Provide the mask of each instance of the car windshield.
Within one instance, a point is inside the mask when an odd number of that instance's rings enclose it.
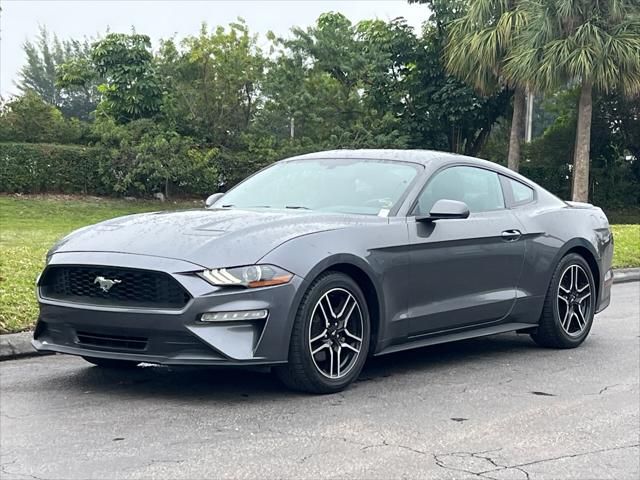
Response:
[[[355,159],[319,159],[291,161],[276,164],[254,175],[225,194],[214,206],[221,207],[295,209],[385,216],[394,206],[418,173],[419,165],[410,163]]]

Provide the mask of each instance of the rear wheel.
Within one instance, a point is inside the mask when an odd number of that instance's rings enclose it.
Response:
[[[557,266],[548,289],[543,310],[538,328],[530,335],[538,345],[555,348],[574,348],[578,346],[585,340],[589,333],[593,322],[596,305],[596,292],[594,278],[589,266],[582,256],[573,253],[564,257]]]
[[[337,272],[327,272],[314,281],[305,295],[298,310],[294,324],[291,338],[288,364],[274,369],[277,375],[285,385],[292,389],[315,393],[333,393],[344,389],[357,378],[365,362],[369,348],[370,334],[370,322],[368,309],[363,293],[355,281],[347,275]]]
[[[123,360],[101,358],[84,356],[82,358],[86,361],[92,364],[103,368],[116,369],[131,369],[137,367],[139,362]]]

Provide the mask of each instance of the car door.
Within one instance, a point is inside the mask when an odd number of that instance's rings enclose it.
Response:
[[[522,227],[511,211],[505,208],[504,196],[498,174],[492,170],[466,165],[453,165],[437,172],[432,176],[419,196],[408,222],[410,247],[409,284],[409,336],[416,336],[485,323],[498,322],[508,314],[516,299],[516,288],[523,264],[525,243],[522,239]],[[415,222],[415,215],[427,215],[435,202],[441,199],[461,201],[469,206],[470,216],[465,219],[447,219],[430,222]]]

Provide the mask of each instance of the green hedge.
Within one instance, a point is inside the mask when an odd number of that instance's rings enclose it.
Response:
[[[106,193],[100,177],[99,157],[95,148],[77,146],[50,144],[18,143],[0,143],[0,191],[10,193]]]
[[[173,195],[207,195],[217,190],[219,181],[217,150],[192,148],[187,142],[178,142],[177,146],[168,141],[136,144],[132,146],[123,144],[120,149],[104,147],[91,147],[72,145],[0,142],[0,193],[58,193],[77,194],[149,196],[157,192],[169,192]]]

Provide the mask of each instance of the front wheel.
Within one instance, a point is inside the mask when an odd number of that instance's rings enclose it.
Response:
[[[592,326],[596,307],[596,295],[595,282],[590,267],[581,255],[573,253],[562,258],[555,270],[547,293],[543,310],[538,328],[531,335],[533,339],[538,345],[555,348],[574,348],[580,345],[587,337]]]
[[[327,272],[314,281],[305,294],[297,313],[293,328],[290,345],[288,364],[274,369],[277,375],[285,385],[292,389],[314,393],[334,393],[342,390],[355,380],[361,371],[367,357],[370,339],[370,319],[365,297],[357,284],[351,277],[339,272]]]

